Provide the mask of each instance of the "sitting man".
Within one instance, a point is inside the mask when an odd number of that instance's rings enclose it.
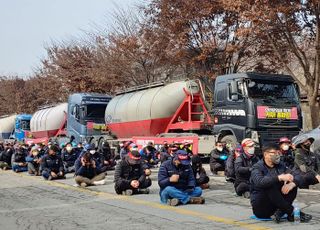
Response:
[[[287,220],[293,223],[294,219],[293,212],[294,208],[292,204],[297,195],[297,188],[298,182],[300,183],[301,178],[292,174],[290,169],[286,168],[283,163],[281,163],[278,145],[269,145],[262,148],[263,155],[263,159],[254,165],[251,174],[250,182],[251,184],[251,203],[253,212],[257,218],[269,218],[274,214],[274,219],[278,224],[285,213],[287,215]],[[300,211],[300,222],[307,222],[311,220],[312,216],[304,213]]]
[[[294,167],[294,156],[292,147],[290,139],[289,139],[286,137],[282,137],[281,139],[280,137],[279,144],[280,150],[281,160],[285,165],[287,167],[291,169],[295,168]]]
[[[80,153],[74,148],[73,147],[71,142],[67,143],[65,147],[62,151],[61,153],[61,157],[63,162],[64,168],[65,173],[70,173],[75,172],[75,162],[79,156]]]
[[[167,204],[173,206],[180,204],[185,204],[189,203],[194,204],[203,204],[205,201],[203,197],[201,197],[202,193],[202,189],[200,187],[196,187],[196,181],[194,177],[193,171],[190,164],[190,158],[187,152],[183,150],[178,150],[176,154],[172,160],[168,160],[163,163],[160,167],[158,175],[158,183],[160,187],[160,195],[161,203]]]
[[[16,149],[14,154],[12,156],[12,160],[11,164],[12,166],[12,170],[15,172],[24,172],[28,170],[27,165],[25,152],[21,149]]]
[[[31,175],[40,176],[40,166],[41,160],[42,160],[37,146],[33,146],[30,153],[26,158],[28,169],[28,173]]]
[[[240,156],[236,158],[235,163],[235,173],[236,177],[234,185],[235,189],[235,190],[238,196],[242,196],[242,195],[246,198],[250,198],[250,183],[249,183],[252,167],[254,164],[258,162],[258,158],[255,155],[255,144],[253,140],[249,138],[247,138],[242,141],[241,145],[243,150],[240,155]]]
[[[65,176],[63,163],[61,157],[56,154],[59,152],[59,148],[55,145],[51,145],[48,151],[48,154],[43,157],[41,165],[42,172],[42,176],[43,176],[45,180],[61,179],[65,179]]]
[[[209,178],[206,173],[205,169],[203,168],[201,159],[199,155],[195,155],[191,157],[192,164],[192,168],[195,180],[196,180],[196,186],[200,186],[203,189],[208,189],[209,187],[209,183],[208,185],[209,179]]]
[[[105,184],[105,173],[100,172],[99,169],[97,169],[95,160],[92,157],[91,153],[88,150],[78,161],[77,159],[77,165],[75,175],[75,179],[76,183],[82,187],[84,187],[94,185],[101,185]],[[80,164],[79,166],[78,164],[79,162]]]
[[[296,170],[301,173],[302,178],[302,182],[300,188],[303,188],[308,189],[309,185],[313,185],[319,183],[320,181],[320,161],[319,156],[311,151],[310,148],[311,144],[314,142],[314,138],[305,138],[305,139],[296,144],[296,148],[294,152],[295,158],[294,162],[295,164],[295,170]]]
[[[125,158],[119,162],[121,163],[116,165],[114,178],[115,186],[115,190],[117,194],[129,195],[136,194],[148,194],[149,192],[148,186],[149,188],[152,182],[149,176],[151,173],[150,169],[147,168],[141,160],[140,152],[133,150],[123,157]]]
[[[226,161],[229,155],[229,153],[225,146],[221,141],[217,141],[215,144],[215,148],[211,151],[210,156],[211,154],[210,161],[210,169],[213,174],[216,175],[218,171],[224,171],[225,169],[225,167]]]

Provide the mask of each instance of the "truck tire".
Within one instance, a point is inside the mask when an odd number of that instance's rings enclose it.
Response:
[[[227,145],[230,144],[232,148],[232,149],[236,149],[235,148],[238,143],[236,137],[232,135],[228,135],[224,136],[222,139],[221,137],[221,142],[225,142]]]

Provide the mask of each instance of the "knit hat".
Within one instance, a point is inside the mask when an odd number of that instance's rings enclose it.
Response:
[[[241,145],[243,147],[252,147],[256,144],[255,143],[251,138],[244,138],[246,139],[242,140]]]

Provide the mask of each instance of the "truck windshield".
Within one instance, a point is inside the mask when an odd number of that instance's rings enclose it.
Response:
[[[292,101],[297,102],[298,100],[298,95],[296,91],[296,89],[293,83],[289,82],[278,82],[276,81],[272,82],[264,80],[251,80],[247,85],[248,92],[248,96],[251,98],[256,99],[283,99],[287,101]]]
[[[91,105],[86,105],[86,110],[85,119],[94,120],[104,120],[106,106],[108,105],[104,104],[89,104]]]
[[[30,120],[21,120],[21,129],[24,130],[30,130]]]

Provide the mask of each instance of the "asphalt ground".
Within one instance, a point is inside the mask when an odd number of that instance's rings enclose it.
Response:
[[[147,195],[124,196],[115,194],[113,182],[113,171],[108,172],[105,185],[82,188],[74,186],[73,175],[68,174],[66,180],[46,181],[39,177],[30,176],[26,173],[15,173],[11,171],[0,171],[0,230],[31,229],[43,230],[54,229],[140,229],[185,229],[250,229],[254,230],[263,229],[320,229],[320,211],[319,207],[320,195],[319,186],[308,190],[299,190],[298,196],[295,202],[304,211],[313,215],[311,223],[290,223],[285,221],[277,224],[272,221],[259,221],[251,219],[252,213],[249,200],[235,195],[232,184],[225,181],[224,176],[210,176],[210,189],[204,191],[203,195],[207,202],[203,205],[189,205],[173,207],[160,204],[159,199],[159,188],[157,184],[157,168],[154,168],[151,176],[153,183],[150,189],[151,193]]]

